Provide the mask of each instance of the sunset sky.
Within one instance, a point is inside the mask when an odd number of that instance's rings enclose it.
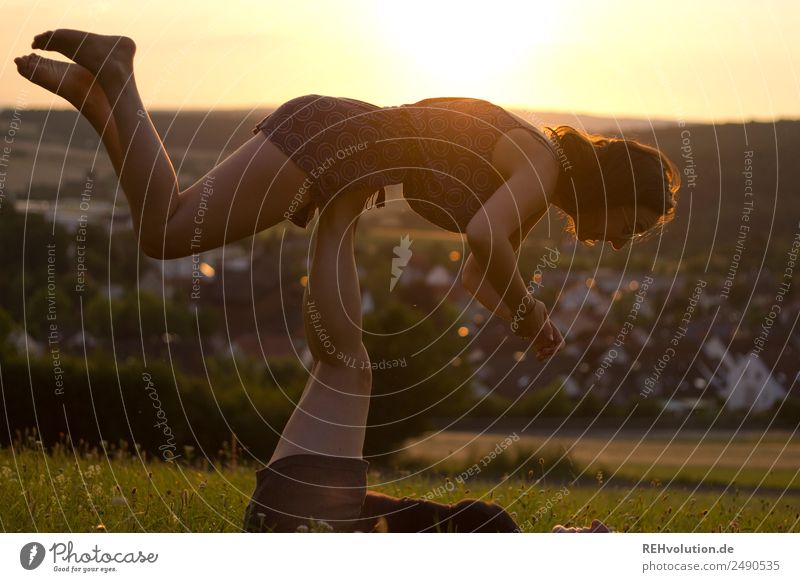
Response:
[[[260,108],[273,106],[301,94],[314,93],[351,97],[383,105],[397,105],[435,96],[469,96],[487,99],[502,105],[544,111],[563,111],[622,116],[714,121],[800,117],[800,43],[796,29],[800,20],[800,1],[743,2],[680,0],[660,3],[619,0],[588,1],[418,0],[295,0],[155,1],[87,0],[79,2],[36,0],[1,2],[4,28],[0,46],[0,105],[23,102],[27,108],[66,107],[63,102],[18,77],[12,58],[31,52],[30,41],[35,33],[60,27],[131,36],[137,43],[137,80],[147,106],[159,109],[204,109]]]

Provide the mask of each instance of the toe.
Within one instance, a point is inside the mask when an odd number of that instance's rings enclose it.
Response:
[[[32,44],[32,48],[45,48],[48,41],[52,35],[54,31],[46,31],[46,32],[39,34],[35,36]]]
[[[27,75],[28,68],[28,64],[29,60],[27,56],[21,56],[23,57],[18,57],[13,61],[16,63],[18,72],[24,75]]]

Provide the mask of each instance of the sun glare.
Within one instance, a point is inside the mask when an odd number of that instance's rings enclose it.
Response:
[[[463,92],[485,92],[486,85],[517,69],[533,51],[540,51],[553,41],[553,28],[547,25],[555,20],[556,3],[514,2],[502,5],[470,0],[455,4],[425,0],[408,0],[400,4],[379,3],[380,21],[388,36],[387,40],[418,74],[428,76],[433,84]]]

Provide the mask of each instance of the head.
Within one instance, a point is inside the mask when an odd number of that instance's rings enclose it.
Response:
[[[630,240],[638,240],[655,232],[675,216],[681,176],[673,163],[659,150],[632,139],[619,139],[587,134],[568,126],[560,126],[550,130],[562,163],[553,201],[568,217],[567,230],[575,234],[577,239],[588,245],[609,241],[615,250],[619,250]]]

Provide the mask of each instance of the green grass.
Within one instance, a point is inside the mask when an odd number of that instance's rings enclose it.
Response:
[[[47,454],[30,441],[26,446],[0,449],[0,526],[3,531],[150,532],[239,532],[242,515],[253,489],[255,467],[227,464],[222,467],[200,464],[145,462],[125,449],[109,448],[106,452],[84,448],[79,454],[62,446]],[[490,477],[488,471],[467,480],[458,479],[458,473],[437,476],[375,471],[369,475],[375,489],[394,495],[427,496],[435,501],[450,502],[466,497],[490,498],[507,508],[527,532],[547,532],[556,524],[586,524],[595,516],[619,531],[646,532],[671,531],[746,531],[773,532],[800,531],[800,494],[754,494],[732,490],[724,494],[718,491],[681,486],[666,488],[654,481],[636,488],[611,486],[599,477],[593,482],[576,486],[562,480]]]
[[[615,474],[615,478],[627,479],[631,481],[659,481],[665,484],[677,484],[692,485],[701,484],[707,486],[754,489],[759,488],[771,489],[800,494],[800,469],[790,469],[784,468],[767,470],[754,468],[717,467],[711,470],[705,467],[685,467],[666,465],[656,465],[652,466],[633,464],[626,464],[618,469]],[[608,470],[604,474],[612,474]]]

